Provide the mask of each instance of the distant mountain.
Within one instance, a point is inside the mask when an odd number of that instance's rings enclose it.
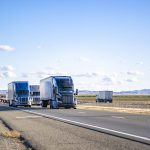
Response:
[[[136,90],[130,91],[125,91],[115,92],[114,90],[114,95],[137,95],[135,94],[139,95],[137,94],[142,95],[150,95],[150,89],[144,89],[140,90]],[[83,90],[79,90],[79,95],[95,95],[99,92],[97,91],[93,91]]]
[[[128,95],[133,95],[131,94],[135,95],[133,94],[145,95],[149,95],[150,93],[150,89],[141,89],[143,90],[138,90],[128,91],[114,92],[114,94]]]
[[[99,92],[97,91],[93,91],[83,90],[79,90],[79,93],[77,94],[82,95],[95,95]]]
[[[0,90],[0,94],[1,94],[5,95],[7,92],[7,90]]]
[[[135,95],[133,94],[137,95],[135,94],[144,95],[150,95],[150,89],[143,89],[141,90],[137,90],[129,91],[125,91],[115,92],[114,90],[114,94],[117,95]],[[79,90],[79,95],[95,95],[99,92],[97,91],[95,91],[83,90]],[[7,90],[0,90],[0,94],[6,94],[7,92]]]

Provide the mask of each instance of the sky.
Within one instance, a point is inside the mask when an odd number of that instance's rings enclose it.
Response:
[[[53,75],[67,75],[72,76],[76,88],[80,90],[111,90],[116,91],[144,89],[150,88],[150,13],[150,0],[65,0],[0,0],[0,89],[7,89],[7,85],[12,81],[29,81],[30,84],[39,84],[41,79]]]

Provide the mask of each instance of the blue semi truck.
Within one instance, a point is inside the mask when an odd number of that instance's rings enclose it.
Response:
[[[72,78],[69,76],[50,76],[50,77],[40,80],[40,98],[42,107],[47,107],[49,104],[51,109],[56,108],[63,107],[68,108],[72,108],[76,109],[77,105],[77,102],[75,98],[75,94],[78,94],[76,89],[76,93],[74,93],[74,86]]]
[[[29,93],[30,89],[29,90],[29,85],[27,81],[15,81],[8,84],[8,98],[9,106],[13,106],[15,107],[20,106],[31,107],[31,101]]]

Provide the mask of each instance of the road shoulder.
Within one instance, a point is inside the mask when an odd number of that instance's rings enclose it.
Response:
[[[24,141],[21,140],[20,137],[19,133],[16,131],[12,131],[6,127],[2,120],[0,118],[0,150],[29,150],[29,148],[28,148],[24,145]]]
[[[109,107],[101,106],[97,106],[90,104],[92,105],[85,105],[81,104],[83,105],[78,105],[77,109],[78,107],[78,109],[89,110],[105,111],[119,112],[126,113],[137,114],[146,115],[150,115],[150,109],[146,109],[134,108],[129,108],[115,107]]]

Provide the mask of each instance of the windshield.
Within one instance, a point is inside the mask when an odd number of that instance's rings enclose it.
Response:
[[[73,92],[74,91],[73,87],[59,87],[59,91],[62,92]]]
[[[30,94],[33,96],[40,96],[40,92],[34,92]]]
[[[67,88],[71,87],[72,89],[73,85],[73,82],[71,78],[67,78],[69,79],[56,79],[56,80],[58,87],[63,88]]]
[[[22,83],[16,83],[16,90],[22,91],[27,90],[28,90],[29,86],[28,88],[28,83],[24,82]]]

